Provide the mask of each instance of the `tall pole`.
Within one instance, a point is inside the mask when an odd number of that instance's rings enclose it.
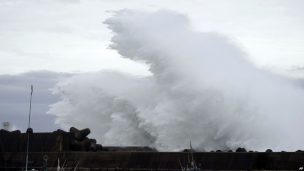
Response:
[[[30,130],[29,132],[31,117],[31,105],[32,101],[33,89],[33,85],[31,85],[30,101],[29,112],[28,122],[27,137],[27,141],[26,156],[26,171],[28,171],[28,161],[29,145],[29,138]]]
[[[28,124],[28,128],[30,128],[31,114],[31,106],[33,91],[33,85],[31,85],[31,89],[30,98],[30,102],[29,111]]]

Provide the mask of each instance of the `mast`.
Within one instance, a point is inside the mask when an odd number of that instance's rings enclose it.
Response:
[[[26,156],[26,171],[28,171],[28,161],[29,145],[30,140],[29,142],[29,140],[30,136],[29,138],[30,130],[29,132],[30,127],[31,115],[31,105],[32,101],[33,89],[33,85],[31,85],[30,101],[29,108],[29,114],[28,121],[27,136],[27,141]]]

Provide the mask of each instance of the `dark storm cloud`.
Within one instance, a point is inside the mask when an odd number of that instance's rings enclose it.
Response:
[[[51,131],[59,127],[54,124],[54,116],[46,114],[49,104],[54,103],[59,98],[52,94],[50,89],[55,85],[57,81],[61,80],[68,76],[68,74],[51,72],[47,71],[36,71],[17,75],[0,75],[0,122],[10,122],[15,128],[20,129],[24,131],[27,126],[28,118],[29,103],[30,93],[30,85],[33,84],[34,86],[34,91],[32,105],[32,128],[36,131]]]

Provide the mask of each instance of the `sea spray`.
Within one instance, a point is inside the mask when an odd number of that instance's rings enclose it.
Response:
[[[58,83],[53,92],[61,96],[61,100],[50,107],[49,113],[57,116],[56,122],[63,127],[75,126],[80,127],[90,127],[96,138],[104,145],[145,145],[155,147],[161,150],[179,150],[188,147],[191,139],[193,147],[200,150],[216,150],[235,149],[239,147],[261,151],[269,148],[290,151],[304,148],[304,137],[302,133],[304,115],[304,90],[287,79],[258,68],[248,61],[245,53],[227,38],[217,33],[204,33],[193,31],[186,16],[170,11],[145,12],[133,10],[123,10],[117,12],[104,23],[114,32],[110,47],[118,52],[122,57],[147,64],[151,73],[151,76],[141,77],[111,71],[86,74],[80,74]]]

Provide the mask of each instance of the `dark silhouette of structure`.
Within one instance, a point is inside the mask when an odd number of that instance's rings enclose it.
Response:
[[[58,160],[65,161],[66,170],[75,168],[76,164],[80,168],[90,170],[174,170],[181,170],[180,164],[184,166],[188,163],[189,157],[189,149],[182,152],[158,152],[154,149],[149,147],[106,147],[96,143],[96,140],[88,138],[90,131],[89,129],[79,130],[73,127],[67,132],[60,130],[48,133],[30,133],[29,156],[28,167],[41,170],[45,168],[49,170],[56,169],[58,164]],[[248,152],[244,149],[239,148],[236,152],[229,151],[229,152],[220,151],[216,152],[193,152],[192,156],[195,161],[197,166],[202,170],[300,170],[304,165],[304,151],[290,152],[272,152],[270,149],[265,152]],[[0,170],[22,170],[25,165],[27,134],[19,131],[14,131],[0,130]]]

